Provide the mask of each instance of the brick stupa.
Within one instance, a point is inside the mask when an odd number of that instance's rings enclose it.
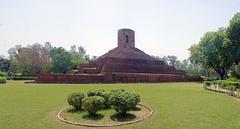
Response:
[[[203,80],[199,77],[186,75],[184,71],[180,70],[176,70],[173,66],[169,66],[162,61],[156,59],[152,57],[135,47],[135,35],[133,30],[129,29],[119,29],[118,32],[118,46],[115,48],[109,51],[105,54],[99,57],[94,61],[87,64],[81,64],[78,70],[75,74],[41,74],[37,76],[36,82],[49,83],[106,83],[125,83],[146,82],[154,83],[157,82],[182,82],[199,81]]]

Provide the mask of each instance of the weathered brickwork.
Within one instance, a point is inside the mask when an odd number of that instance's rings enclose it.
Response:
[[[41,74],[37,76],[36,82],[49,83],[126,83],[147,82],[151,83],[160,82],[183,82],[198,81],[202,81],[202,78],[198,77],[190,76],[186,75],[184,71],[176,70],[173,66],[169,66],[162,61],[156,59],[152,57],[140,50],[135,47],[135,42],[134,31],[129,29],[122,29],[118,31],[118,46],[115,48],[109,51],[105,54],[101,56],[95,61],[91,62],[88,64],[84,64],[80,65],[78,72],[75,74]]]

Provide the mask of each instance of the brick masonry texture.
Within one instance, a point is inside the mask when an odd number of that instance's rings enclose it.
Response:
[[[78,71],[74,74],[39,74],[35,81],[42,83],[126,83],[147,82],[151,83],[162,82],[189,82],[202,81],[202,78],[195,76],[190,76],[185,74],[185,71],[180,70],[176,70],[173,66],[169,66],[162,61],[156,59],[152,57],[135,47],[135,42],[134,31],[130,29],[120,29],[118,32],[118,46],[115,48],[109,51],[105,54],[101,56],[96,60],[88,64],[84,64],[80,65]]]

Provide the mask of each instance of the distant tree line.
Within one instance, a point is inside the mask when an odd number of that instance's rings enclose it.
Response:
[[[207,78],[214,77],[215,77],[216,79],[217,75],[214,71],[213,69],[209,68],[205,68],[200,65],[191,63],[190,60],[191,59],[186,59],[182,60],[182,61],[177,58],[177,56],[173,55],[169,55],[167,56],[160,57],[158,56],[153,56],[154,58],[164,61],[165,63],[166,64],[170,66],[174,66],[177,70],[183,70],[187,73],[186,74],[194,76],[202,76]]]
[[[0,71],[3,72],[7,72],[11,74],[16,74],[18,73],[24,76],[35,76],[40,73],[66,73],[72,70],[77,69],[78,69],[79,65],[83,63],[87,63],[92,60],[96,59],[96,55],[91,58],[87,53],[86,55],[86,50],[81,46],[77,47],[76,45],[71,46],[71,49],[68,51],[65,49],[61,47],[54,47],[48,42],[47,42],[43,45],[37,43],[23,47],[21,45],[17,45],[13,47],[8,50],[9,56],[9,58],[0,57]]]

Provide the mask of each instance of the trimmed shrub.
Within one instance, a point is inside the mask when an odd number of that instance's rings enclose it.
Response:
[[[82,100],[84,99],[85,95],[85,94],[80,92],[78,93],[73,93],[69,95],[67,100],[69,105],[71,105],[77,110],[81,110],[82,108]]]
[[[90,90],[92,91],[88,91],[87,94],[88,97],[95,96],[103,96],[103,92],[105,92],[105,90]]]
[[[104,107],[107,108],[111,108],[111,104],[109,99],[110,99],[111,94],[112,96],[112,92],[106,92],[108,91],[104,92],[102,97],[104,98]]]
[[[98,111],[104,107],[104,98],[99,96],[90,96],[92,97],[87,97],[83,99],[83,108],[87,111],[90,116],[95,116],[97,112]]]
[[[0,71],[0,77],[7,77],[9,75],[7,74],[9,73],[5,72]]]
[[[22,76],[18,76],[16,77],[12,77],[13,80],[35,80],[37,78],[35,77],[26,77]]]
[[[140,96],[136,93],[132,93],[134,92],[126,91],[121,89],[119,90],[114,90],[112,95],[111,95],[110,99],[109,99],[111,103],[113,106],[113,107],[117,113],[123,116],[124,116],[128,113],[126,112],[129,111],[135,108],[136,108],[136,106],[140,101]]]
[[[117,89],[115,90],[111,90],[112,93],[119,92],[123,92],[127,90],[123,89]]]
[[[6,83],[7,78],[5,77],[0,77],[0,85],[2,83]]]
[[[88,91],[87,94],[88,97],[97,96],[103,97],[104,99],[104,108],[110,108],[111,106],[110,101],[109,103],[109,99],[112,93],[104,90],[95,90],[93,91]]]

